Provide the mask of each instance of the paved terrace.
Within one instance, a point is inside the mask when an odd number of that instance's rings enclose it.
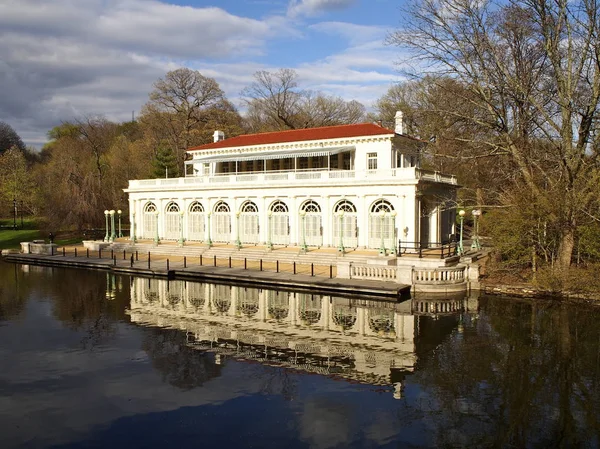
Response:
[[[174,243],[162,243],[157,246],[151,241],[139,241],[134,245],[126,239],[118,239],[113,244],[101,251],[88,250],[81,245],[59,247],[53,255],[27,254],[11,254],[4,256],[5,261],[28,264],[100,269],[138,276],[166,277],[173,279],[242,284],[257,287],[307,291],[338,296],[367,296],[396,301],[409,295],[410,286],[390,282],[349,279],[337,279],[337,261],[342,260],[365,263],[367,259],[378,256],[378,251],[366,250],[350,251],[341,256],[335,248],[313,249],[304,254],[299,247],[277,247],[271,250],[263,246],[250,246],[239,249],[231,245],[216,245],[211,247],[201,244],[187,244],[181,247]]]

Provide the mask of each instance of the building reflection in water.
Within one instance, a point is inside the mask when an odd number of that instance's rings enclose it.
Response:
[[[186,332],[188,345],[198,350],[214,352],[216,363],[223,363],[228,357],[336,377],[367,384],[392,386],[394,398],[402,398],[404,378],[413,371],[416,363],[420,321],[424,315],[436,318],[450,315],[455,317],[456,324],[460,326],[460,315],[465,312],[476,312],[478,300],[467,298],[450,299],[440,298],[411,300],[397,303],[251,288],[228,285],[139,278],[131,278],[131,321],[138,324],[178,329]]]

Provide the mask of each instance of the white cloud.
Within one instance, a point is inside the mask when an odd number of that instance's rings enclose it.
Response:
[[[292,17],[304,15],[305,16],[316,16],[325,12],[345,9],[354,4],[356,0],[291,0],[288,10],[288,14]]]
[[[313,62],[302,62],[303,55],[298,55],[299,61],[288,65],[299,71],[301,87],[359,100],[368,105],[389,87],[393,71],[394,50],[382,46],[384,28],[337,22],[321,22],[304,29],[275,4],[280,13],[257,19],[238,16],[216,7],[198,8],[174,5],[154,0],[0,0],[0,93],[0,119],[14,127],[26,143],[41,146],[48,130],[64,121],[83,115],[99,114],[116,121],[128,120],[146,102],[153,83],[168,71],[183,66],[199,70],[206,76],[215,78],[233,102],[240,105],[239,92],[249,84],[256,70],[276,70],[281,67],[268,58],[269,45],[285,45],[291,39],[301,39],[308,45],[317,45],[312,38],[318,33],[342,39],[348,46],[345,50]],[[350,6],[351,0],[301,0],[288,5],[299,14],[309,15]]]

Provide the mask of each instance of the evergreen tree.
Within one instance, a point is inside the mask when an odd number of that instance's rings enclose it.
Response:
[[[176,155],[174,153],[171,147],[170,147],[163,142],[160,142],[153,160],[153,176],[156,178],[160,178],[164,177],[169,178],[178,177],[179,173]]]

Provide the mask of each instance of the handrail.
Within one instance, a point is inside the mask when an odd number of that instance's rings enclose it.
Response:
[[[435,256],[444,259],[448,257],[451,257],[457,254],[457,242],[453,239],[442,242],[411,242],[399,240],[398,245],[398,251],[397,253],[399,257],[411,253],[418,254],[419,259],[428,256]]]

